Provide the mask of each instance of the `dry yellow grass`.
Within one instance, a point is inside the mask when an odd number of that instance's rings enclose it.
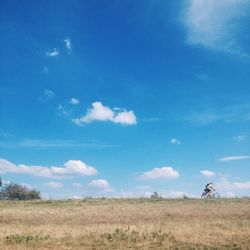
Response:
[[[129,200],[123,199],[89,199],[91,200],[61,201],[11,202],[5,201],[0,201],[0,249],[130,249],[250,249],[250,199],[218,200],[194,200],[190,199],[160,200],[133,199]]]

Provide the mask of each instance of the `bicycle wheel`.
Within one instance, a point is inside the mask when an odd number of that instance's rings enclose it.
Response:
[[[216,191],[213,195],[213,198],[215,198],[219,199],[220,198],[220,194],[217,192]]]
[[[204,191],[201,196],[201,198],[206,199],[204,198],[208,198],[206,193]]]

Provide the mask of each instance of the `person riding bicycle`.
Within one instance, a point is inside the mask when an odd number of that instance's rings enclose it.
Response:
[[[204,190],[207,194],[212,194],[215,190],[215,189],[212,182],[211,183],[207,183]]]
[[[216,199],[220,198],[220,194],[219,193],[215,191],[215,187],[214,187],[212,182],[208,183],[207,183],[203,192],[201,196],[201,198],[216,198]]]

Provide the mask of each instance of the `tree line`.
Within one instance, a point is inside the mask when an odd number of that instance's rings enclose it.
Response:
[[[39,190],[28,188],[27,186],[14,183],[3,184],[1,177],[0,178],[0,200],[30,200],[41,199],[41,194]]]

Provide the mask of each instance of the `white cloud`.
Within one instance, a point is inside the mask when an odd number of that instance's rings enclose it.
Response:
[[[89,184],[89,186],[95,188],[103,190],[109,190],[110,188],[110,184],[104,179],[95,179],[97,180],[92,180]]]
[[[211,49],[224,51],[233,54],[241,56],[248,56],[240,47],[240,42],[239,35],[246,31],[242,28],[244,24],[244,17],[246,17],[249,10],[250,4],[249,0],[189,0],[184,15],[184,22],[187,29],[188,40],[189,44],[200,45]]]
[[[234,188],[239,189],[250,189],[250,181],[248,182],[234,182],[233,184]]]
[[[97,174],[97,170],[94,168],[85,164],[85,163],[79,160],[69,160],[64,164],[64,168],[60,167],[52,167],[51,170],[53,174],[66,175],[72,175],[77,174],[82,175],[89,176]]]
[[[72,45],[71,40],[69,37],[65,39],[64,42],[68,53],[70,54],[72,50]]]
[[[179,173],[171,167],[163,167],[161,168],[154,168],[151,170],[143,173],[139,178],[140,179],[145,180],[162,179],[168,179],[177,178],[179,177]]]
[[[46,186],[50,188],[56,189],[61,188],[65,185],[64,184],[59,182],[49,182],[45,184],[47,185]]]
[[[157,193],[162,197],[165,198],[183,198],[183,196],[186,196],[190,198],[197,198],[197,196],[193,194],[182,191],[174,190],[164,190],[160,192]],[[150,198],[151,196],[154,192],[152,191],[142,191],[138,192],[120,190],[120,191],[117,196],[118,198],[122,197],[123,198],[137,198],[141,197]]]
[[[81,102],[76,98],[71,98],[70,100],[70,104],[75,105],[77,105]]]
[[[117,191],[113,192],[111,197],[116,198],[139,198],[143,197],[146,198],[150,198],[153,193],[154,195],[155,190],[150,188],[150,190],[147,190],[143,188],[141,189],[136,188],[135,190],[129,190],[121,189]],[[157,192],[161,197],[166,198],[183,198],[183,196],[186,196],[190,198],[196,198],[200,197],[196,195],[195,194],[177,190],[157,190]]]
[[[174,138],[172,138],[170,142],[171,144],[180,145],[181,143],[178,139]]]
[[[171,190],[169,191],[164,191],[161,195],[163,196],[161,197],[168,198],[183,198],[185,196],[191,198],[198,198],[193,194],[182,191],[175,190]]]
[[[123,111],[119,113],[114,116],[113,121],[115,123],[117,123],[129,125],[136,124],[136,119],[135,115],[133,111]]]
[[[241,160],[250,159],[250,156],[227,156],[229,157],[224,157],[219,159],[219,161],[224,162],[236,161]]]
[[[53,49],[47,51],[46,54],[47,56],[54,57],[58,56],[60,53],[58,49],[57,48],[53,48]]]
[[[120,111],[120,109],[114,108],[116,109],[112,109],[107,106],[105,106],[100,102],[96,102],[92,103],[92,108],[89,109],[85,115],[79,118],[73,119],[73,121],[76,125],[80,125],[93,122],[94,121],[108,121],[125,125],[132,125],[137,123],[136,118],[133,111]]]
[[[114,116],[114,113],[109,107],[105,106],[100,102],[95,102],[92,104],[92,108],[89,109],[86,115],[79,119],[83,123],[89,123],[96,120],[99,121],[112,121]]]
[[[230,191],[228,191],[225,195],[225,197],[230,198],[236,198],[237,197],[235,193]]]
[[[211,177],[215,175],[215,173],[214,172],[207,170],[203,170],[199,172],[204,176],[209,177]]]
[[[122,189],[114,196],[117,198],[129,198],[144,197],[150,197],[150,194],[147,195],[147,196],[143,194],[139,193],[139,195],[137,192],[135,193],[131,191],[126,191]]]
[[[67,161],[64,165],[64,167],[56,167],[36,166],[32,165],[30,166],[22,164],[16,165],[4,159],[0,159],[0,172],[1,174],[8,173],[25,174],[29,174],[35,176],[53,178],[67,178],[76,175],[89,176],[97,174],[97,170],[93,167],[87,165],[83,162],[79,160],[71,160]]]
[[[228,179],[224,177],[221,178],[219,183],[217,183],[217,187],[220,189],[231,190],[250,190],[250,181],[244,182],[232,182],[228,181]]]
[[[78,200],[81,199],[82,199],[82,197],[77,195],[74,195],[70,198]]]

